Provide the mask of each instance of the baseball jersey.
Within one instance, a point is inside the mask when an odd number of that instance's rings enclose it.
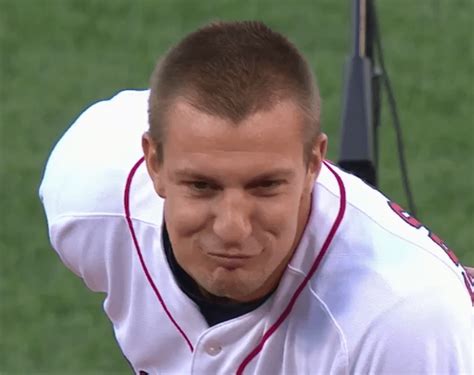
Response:
[[[313,189],[311,213],[300,241],[274,293],[263,303],[250,312],[209,327],[196,305],[178,286],[163,250],[163,201],[155,192],[143,160],[141,137],[148,127],[147,110],[148,91],[128,90],[93,105],[81,114],[56,145],[47,163],[40,191],[47,218],[51,243],[64,264],[80,277],[92,291],[105,292],[104,309],[113,326],[117,342],[136,373],[147,374],[471,374],[473,370],[473,348],[472,281],[444,242],[400,207],[356,177],[325,161]]]

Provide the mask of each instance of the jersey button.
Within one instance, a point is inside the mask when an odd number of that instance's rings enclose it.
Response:
[[[210,343],[206,346],[205,350],[207,354],[211,356],[215,356],[217,355],[221,352],[222,348],[222,347],[215,343]]]

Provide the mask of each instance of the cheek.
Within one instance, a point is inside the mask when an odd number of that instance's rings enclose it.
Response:
[[[295,194],[290,196],[281,197],[272,202],[262,202],[257,205],[257,220],[265,231],[269,232],[280,242],[290,242],[293,240],[296,233],[298,220],[297,221],[300,202],[299,196]]]
[[[173,248],[174,255],[182,268],[189,274],[196,278],[196,269],[205,268],[205,263],[200,251],[193,251],[195,243],[196,234],[200,233],[205,227],[208,214],[208,210],[205,206],[186,201],[185,199],[175,197],[172,195],[168,195],[165,201],[164,214],[168,232]]]
[[[209,205],[200,202],[192,201],[172,196],[168,196],[165,202],[164,210],[165,218],[168,228],[172,230],[176,239],[180,238],[184,239],[203,229],[210,215],[209,209]]]

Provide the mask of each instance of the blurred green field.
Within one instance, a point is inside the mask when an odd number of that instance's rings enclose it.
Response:
[[[36,194],[44,164],[53,144],[85,106],[96,100],[107,97],[124,88],[145,88],[156,59],[173,43],[198,26],[215,19],[260,19],[285,34],[298,45],[314,66],[323,95],[323,126],[331,139],[329,157],[337,161],[343,62],[348,52],[350,21],[349,1],[326,0],[285,2],[281,1],[211,1],[43,0],[0,0],[0,174],[1,178],[0,273],[0,373],[11,374],[127,374],[131,371],[115,343],[111,327],[101,310],[102,295],[95,295],[87,291],[81,281],[64,268],[49,246],[43,214]],[[473,28],[474,0],[377,0],[387,63],[399,105],[411,180],[421,219],[450,244],[462,261],[473,265],[474,159],[473,147],[474,135],[474,32]],[[380,190],[406,206],[396,155],[394,133],[385,106],[381,131]]]

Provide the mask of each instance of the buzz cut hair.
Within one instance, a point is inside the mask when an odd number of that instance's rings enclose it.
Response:
[[[158,161],[163,162],[163,146],[166,136],[166,115],[173,104],[179,99],[183,99],[197,109],[205,113],[225,119],[236,125],[249,116],[260,111],[269,110],[276,104],[284,100],[291,100],[301,109],[305,122],[302,127],[303,148],[305,163],[310,160],[314,143],[320,132],[320,97],[313,73],[305,58],[287,38],[258,21],[238,21],[236,22],[213,22],[189,34],[176,45],[169,50],[156,66],[151,77],[148,115],[150,136],[156,145]]]

